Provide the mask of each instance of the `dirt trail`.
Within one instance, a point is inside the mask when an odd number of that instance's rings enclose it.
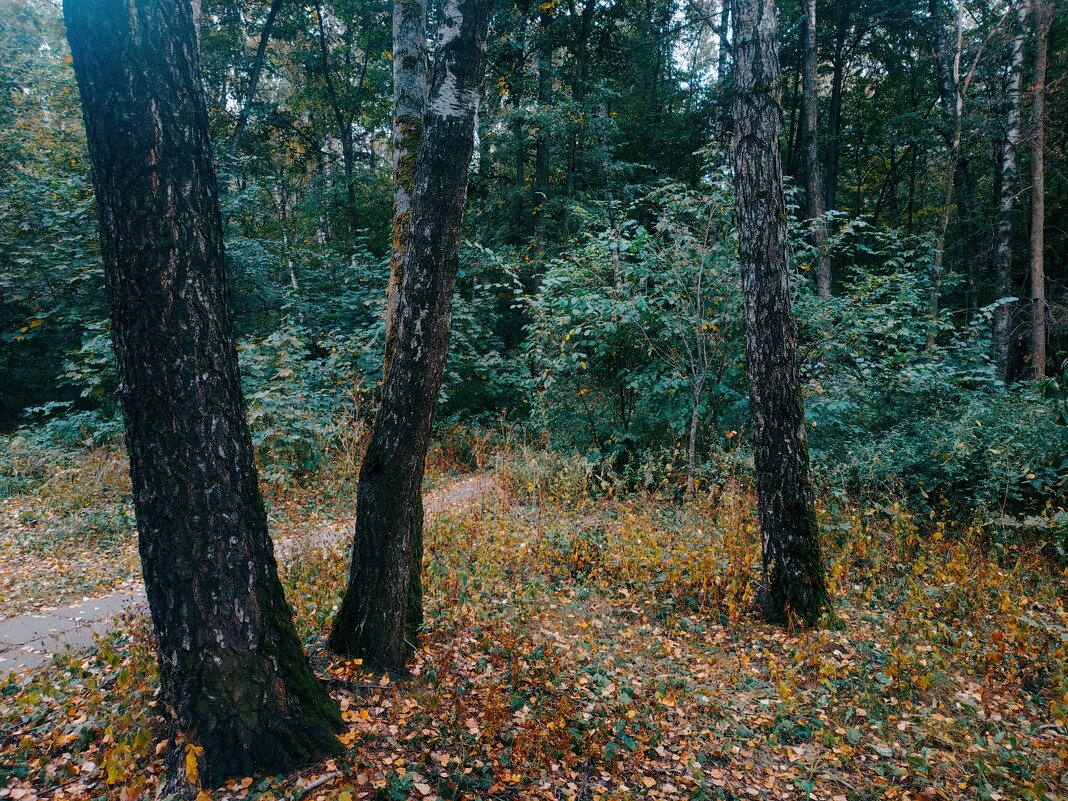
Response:
[[[12,617],[0,621],[0,676],[22,669],[39,665],[65,649],[80,650],[92,645],[95,636],[112,630],[124,613],[143,610],[145,603],[144,587],[139,585],[131,589],[111,594],[75,605]],[[494,483],[492,476],[481,474],[452,483],[425,496],[424,501],[425,514],[429,516],[447,509],[459,508],[475,501],[492,490]],[[352,527],[350,523],[298,537],[280,538],[274,543],[279,560],[287,561],[305,550],[335,545],[351,534]]]

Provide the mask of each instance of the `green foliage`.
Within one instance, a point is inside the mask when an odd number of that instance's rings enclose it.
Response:
[[[0,72],[0,323],[0,431],[18,426],[23,408],[59,400],[76,400],[79,394],[61,383],[65,353],[80,344],[84,326],[105,316],[102,273],[95,236],[96,223],[76,85],[69,66],[59,7],[50,2],[0,2],[0,49],[5,53]]]
[[[590,236],[585,244],[549,264],[536,295],[525,298],[531,319],[527,349],[538,380],[534,420],[561,446],[594,453],[617,469],[636,466],[636,455],[658,449],[676,453],[683,448],[696,402],[705,449],[726,445],[728,432],[740,427],[744,403],[740,390],[741,369],[740,288],[736,267],[736,242],[731,221],[733,199],[727,178],[719,172],[714,183],[695,191],[671,183],[651,190],[634,205],[650,222],[646,226],[632,220]]]
[[[805,360],[809,391],[806,406],[814,462],[826,482],[860,493],[904,492],[920,510],[949,505],[963,518],[1038,512],[1049,498],[1063,497],[1068,483],[1068,447],[1050,434],[1056,430],[1057,407],[1044,401],[1041,388],[1025,383],[1006,386],[997,379],[989,357],[990,308],[986,309],[965,329],[944,321],[935,348],[926,346],[932,250],[928,240],[912,240],[854,224],[839,239],[841,260],[853,259],[839,295],[827,302],[802,292],[799,309],[806,345]]]
[[[248,418],[262,465],[261,478],[269,482],[310,475],[320,469],[322,462],[338,448],[347,448],[354,434],[358,437],[362,419],[360,412],[366,400],[366,390],[361,389],[360,375],[354,369],[354,341],[343,337],[310,338],[308,331],[288,321],[281,328],[264,338],[245,342],[240,350]]]

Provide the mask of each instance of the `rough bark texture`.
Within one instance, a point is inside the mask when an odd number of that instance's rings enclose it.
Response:
[[[383,388],[382,401],[361,471],[349,585],[328,642],[335,652],[362,657],[375,667],[401,674],[412,645],[404,635],[417,613],[408,605],[412,563],[422,560],[416,551],[421,538],[423,515],[421,489],[427,448],[448,350],[452,301],[477,110],[484,70],[490,0],[446,0],[442,14],[412,198],[393,354]]]
[[[341,728],[339,713],[304,657],[279,580],[244,414],[223,249],[221,222],[190,0],[67,0],[63,8],[82,101],[97,200],[101,242],[144,577],[158,649],[163,698],[184,738],[205,748],[198,769],[205,785],[263,770],[284,770],[341,749],[333,733]],[[172,786],[185,777],[180,767],[171,771]]]
[[[396,329],[407,232],[417,158],[426,103],[428,56],[426,42],[427,0],[399,0],[392,5],[393,91],[392,144],[392,170],[393,192],[391,269],[387,293],[385,366],[388,370]]]
[[[743,284],[746,350],[760,526],[763,540],[764,581],[760,601],[766,620],[783,623],[795,620],[814,625],[831,606],[824,582],[808,454],[789,282],[788,241],[779,146],[781,115],[775,3],[771,0],[736,0],[734,7],[735,30],[734,169]]]
[[[815,268],[819,293],[824,298],[830,297],[832,284],[831,261],[825,247],[827,233],[817,134],[818,76],[818,62],[816,40],[816,0],[805,0],[804,35],[804,78],[801,121],[805,170],[806,204],[805,215],[809,223],[811,240],[816,256]]]
[[[1033,136],[1032,159],[1032,213],[1030,247],[1031,293],[1032,303],[1032,348],[1031,355],[1033,376],[1037,381],[1046,378],[1047,363],[1046,342],[1047,337],[1044,256],[1045,193],[1044,157],[1046,140],[1045,129],[1045,105],[1048,37],[1052,18],[1052,0],[1034,0],[1035,54],[1032,117]]]
[[[1018,150],[1020,138],[1023,53],[1028,2],[1021,0],[1017,8],[1017,26],[1011,50],[1006,98],[1006,118],[1001,167],[1001,189],[996,227],[995,273],[995,299],[1000,302],[993,314],[992,354],[998,377],[1007,381],[1009,373],[1009,346],[1011,307],[1007,300],[1012,294],[1012,219],[1018,180]]]

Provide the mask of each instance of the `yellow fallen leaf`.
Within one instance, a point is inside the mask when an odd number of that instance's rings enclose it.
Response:
[[[187,744],[185,756],[185,772],[187,780],[194,785],[199,785],[198,757],[203,754],[203,748]]]

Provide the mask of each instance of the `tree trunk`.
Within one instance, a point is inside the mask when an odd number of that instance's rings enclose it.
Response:
[[[539,120],[535,148],[535,186],[534,209],[535,248],[540,268],[545,255],[547,242],[546,219],[546,206],[549,188],[549,139],[548,120],[550,104],[552,47],[550,31],[552,16],[551,10],[544,10],[541,15],[538,31],[538,74],[537,93]]]
[[[851,3],[844,3],[841,8],[837,25],[833,61],[832,84],[828,118],[826,190],[824,199],[826,208],[837,209],[836,198],[838,176],[841,126],[842,98],[844,86],[845,59],[846,57],[845,46],[851,13]]]
[[[1007,299],[1012,295],[1012,218],[1018,179],[1018,152],[1021,122],[1021,91],[1024,42],[1028,9],[1027,0],[1021,0],[1017,9],[1017,29],[1013,39],[1009,67],[1005,132],[1001,166],[1001,187],[996,228],[995,277],[995,298],[999,305],[994,312],[992,338],[992,355],[998,377],[1003,381],[1009,378],[1009,345],[1011,314],[1011,306]]]
[[[765,618],[771,622],[816,624],[831,605],[825,588],[813,491],[809,474],[807,441],[790,294],[788,240],[779,146],[781,99],[775,7],[773,0],[735,0],[734,172],[743,285],[746,350],[759,517],[762,534],[764,576],[760,602]]]
[[[692,378],[691,383],[691,395],[692,403],[688,437],[687,467],[686,478],[686,497],[690,499],[694,498],[696,493],[696,465],[697,443],[700,421],[700,407],[705,377],[703,374]],[[703,331],[698,330],[698,336],[703,336]]]
[[[522,105],[522,100],[525,87],[526,57],[526,32],[528,17],[528,0],[518,0],[517,7],[519,15],[518,34],[519,50],[512,87],[512,106],[513,110],[512,129],[514,149],[513,217],[516,241],[522,240],[526,228],[524,206],[526,147],[526,135]]]
[[[787,132],[785,173],[788,177],[796,178],[799,171],[800,152],[801,148],[798,141],[801,137],[797,118],[800,96],[802,92],[801,87],[802,68],[800,64],[794,72],[793,89],[790,95],[790,118]]]
[[[958,152],[954,170],[954,190],[955,200],[958,210],[961,240],[961,256],[966,268],[966,320],[970,321],[978,306],[978,278],[979,256],[978,251],[979,233],[976,223],[973,183],[969,169],[969,161],[964,152],[962,144],[958,143]]]
[[[426,0],[406,0],[393,3],[392,21],[393,63],[392,172],[393,190],[391,271],[388,283],[385,352],[385,369],[387,373],[395,336],[412,193],[415,179],[415,171],[427,94]]]
[[[936,347],[938,337],[941,295],[941,281],[944,263],[946,241],[951,213],[951,205],[955,189],[961,141],[963,104],[964,100],[960,79],[960,62],[962,51],[962,25],[963,5],[959,4],[953,30],[953,41],[951,46],[944,35],[940,0],[929,0],[929,13],[936,26],[934,53],[936,64],[939,93],[945,116],[941,132],[946,142],[946,158],[947,162],[939,226],[932,269],[928,309],[929,321],[925,347],[929,351]]]
[[[720,19],[716,35],[719,42],[719,48],[717,66],[717,92],[715,140],[726,154],[729,142],[728,132],[729,128],[729,121],[730,95],[726,78],[730,52],[730,45],[728,37],[730,26],[731,0],[721,0]]]
[[[329,47],[326,37],[324,17],[319,0],[315,0],[314,6],[316,17],[322,69],[330,104],[336,123],[342,151],[343,170],[345,177],[346,202],[351,219],[354,225],[357,218],[357,205],[354,180],[354,144],[352,132],[352,122],[356,115],[346,115],[341,106],[341,99],[334,81],[329,56]],[[369,47],[364,59],[369,58]]]
[[[230,147],[231,156],[236,155],[242,136],[247,125],[256,90],[266,55],[266,51],[275,20],[284,0],[272,0],[261,34],[256,53],[250,73],[249,81],[236,125],[231,138]]]
[[[1045,193],[1044,157],[1045,153],[1045,104],[1048,38],[1052,19],[1052,5],[1050,0],[1034,0],[1035,52],[1032,114],[1033,130],[1032,175],[1032,213],[1030,247],[1031,293],[1032,301],[1032,351],[1031,355],[1033,376],[1036,380],[1043,380],[1046,376],[1047,365],[1046,342],[1046,309],[1044,255]]]
[[[816,42],[816,0],[805,0],[804,35],[804,77],[801,120],[806,188],[806,205],[805,214],[810,226],[811,243],[815,251],[817,285],[821,297],[830,298],[832,280],[830,256],[825,249],[827,233],[817,137],[818,61]]]
[[[335,652],[364,658],[375,667],[401,674],[413,643],[408,634],[422,613],[409,605],[413,561],[422,562],[418,549],[423,521],[421,490],[427,449],[447,355],[462,222],[474,136],[475,122],[484,71],[490,0],[447,0],[442,14],[411,204],[393,354],[383,388],[382,401],[361,470],[349,584],[328,642]]]
[[[580,133],[585,117],[585,99],[588,46],[596,0],[587,0],[582,9],[575,47],[575,66],[571,87],[572,101],[579,119],[572,119],[569,125],[569,140],[566,185],[566,195],[569,201],[564,212],[564,228],[565,238],[571,235],[571,200],[575,192],[578,175],[578,164]]]
[[[277,572],[244,412],[224,256],[221,222],[191,6],[187,0],[67,0],[64,9],[74,66],[80,88],[95,189],[113,343],[117,361],[142,565],[158,650],[163,705],[186,740],[204,748],[198,766],[205,786],[258,771],[282,771],[339,750],[340,715],[303,654]],[[172,735],[171,789],[184,781],[179,741]]]

